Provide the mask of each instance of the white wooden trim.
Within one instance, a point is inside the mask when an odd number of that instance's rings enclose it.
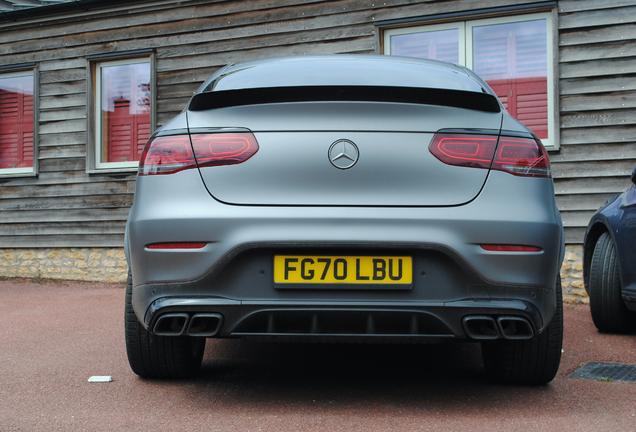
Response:
[[[34,169],[31,167],[26,167],[22,168],[6,168],[0,169],[0,175],[11,175],[26,174],[30,174],[34,172]]]
[[[472,54],[473,50],[472,31],[473,27],[491,25],[538,20],[546,20],[546,39],[547,49],[546,53],[548,65],[547,70],[547,102],[548,138],[541,141],[547,149],[557,149],[559,141],[559,131],[557,121],[558,114],[557,105],[558,101],[555,83],[555,71],[558,64],[555,59],[554,41],[555,37],[552,11],[528,14],[504,16],[492,18],[469,20],[401,28],[395,28],[384,30],[384,53],[390,55],[391,51],[390,37],[395,35],[419,33],[451,29],[456,28],[460,29],[459,64],[473,69],[473,59]]]
[[[459,48],[458,53],[459,61],[459,65],[465,65],[465,55],[466,57],[465,45],[460,42],[465,39],[465,22],[456,22],[454,23],[449,23],[437,24],[413,27],[396,28],[390,29],[384,31],[384,50],[383,52],[390,55],[391,45],[390,40],[392,36],[439,31],[457,29],[459,33]]]
[[[0,72],[0,79],[9,78],[21,77],[26,76],[33,76],[34,74],[33,70],[28,70],[24,71],[11,72],[8,72],[4,73]]]

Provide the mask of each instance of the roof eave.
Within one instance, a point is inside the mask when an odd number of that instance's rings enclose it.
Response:
[[[0,12],[0,23],[14,22],[18,21],[44,17],[49,16],[56,16],[95,9],[103,9],[115,7],[122,4],[139,3],[151,1],[152,0],[76,0],[63,3],[17,10]]]

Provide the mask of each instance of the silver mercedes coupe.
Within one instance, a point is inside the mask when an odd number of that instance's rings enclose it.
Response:
[[[539,138],[507,113],[489,86],[469,69],[442,62],[400,57],[361,55],[334,55],[275,58],[232,64],[216,72],[199,88],[183,112],[156,131],[146,145],[140,161],[134,202],[127,225],[125,247],[131,273],[126,295],[126,346],[131,369],[142,377],[189,377],[200,369],[206,338],[246,338],[282,341],[434,343],[453,340],[481,343],[486,375],[498,382],[517,384],[545,384],[554,378],[560,362],[563,328],[559,271],[564,252],[563,226],[555,202],[549,160]]]

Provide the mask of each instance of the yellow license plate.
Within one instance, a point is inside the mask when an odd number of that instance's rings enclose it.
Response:
[[[408,256],[317,256],[275,255],[274,260],[274,280],[275,286],[298,285],[312,284],[329,285],[336,287],[341,284],[354,285],[366,285],[370,287],[377,285],[408,285],[412,284],[412,257]]]

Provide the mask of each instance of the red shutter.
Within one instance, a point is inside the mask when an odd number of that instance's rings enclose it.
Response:
[[[547,78],[544,77],[540,78],[527,78],[496,80],[486,81],[497,95],[510,114],[536,133],[539,138],[544,139],[548,138],[548,131],[547,124],[548,120],[547,103]]]
[[[547,53],[545,20],[532,21],[494,25],[474,28],[474,59],[475,71],[482,76],[495,92],[511,115],[526,125],[542,139],[548,138],[547,72]]]
[[[138,161],[146,141],[149,139],[149,129],[150,117],[149,113],[137,114],[130,114],[130,101],[124,98],[119,98],[114,100],[114,111],[109,111],[107,118],[108,141],[107,152],[108,162]]]
[[[33,166],[33,95],[0,89],[0,169],[9,168],[24,168]]]
[[[110,162],[128,161],[130,158],[130,147],[132,124],[131,117],[129,114],[130,101],[122,97],[114,100],[114,111],[109,111],[107,121],[108,134],[107,159]]]

